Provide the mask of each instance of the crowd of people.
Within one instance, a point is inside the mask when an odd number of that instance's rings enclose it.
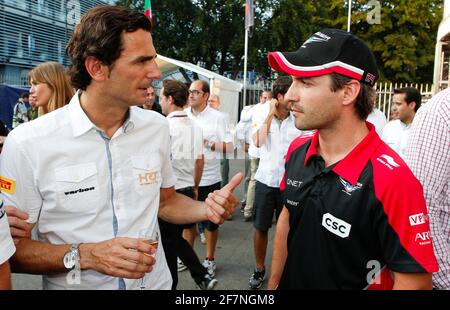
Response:
[[[43,289],[176,289],[179,270],[188,269],[199,289],[212,289],[217,285],[215,253],[219,237],[220,224],[231,217],[239,201],[233,193],[244,177],[242,172],[229,179],[229,155],[236,149],[227,114],[220,112],[220,96],[213,94],[207,81],[196,80],[188,84],[173,80],[163,80],[158,103],[152,82],[161,78],[148,20],[141,12],[116,6],[100,6],[87,11],[74,31],[66,49],[72,63],[68,71],[56,62],[43,63],[30,72],[30,94],[23,93],[14,110],[13,129],[6,139],[0,158],[0,188],[3,194],[0,209],[0,289],[11,288],[11,272],[43,274]],[[374,56],[365,43],[351,33],[335,29],[324,29],[314,34],[295,52],[272,52],[268,54],[269,65],[281,74],[271,88],[261,93],[260,102],[243,108],[235,134],[245,153],[245,192],[242,201],[244,220],[253,223],[255,267],[248,283],[250,289],[259,289],[268,277],[267,289],[450,289],[450,191],[450,90],[443,90],[421,108],[421,94],[414,88],[394,89],[393,105],[398,115],[388,123],[382,111],[374,109],[375,95],[373,87],[379,76]],[[266,273],[267,244],[274,216],[276,227],[270,273]],[[162,245],[154,247],[139,236],[142,228],[160,232]],[[193,247],[198,230],[205,233],[205,259],[201,261]]]

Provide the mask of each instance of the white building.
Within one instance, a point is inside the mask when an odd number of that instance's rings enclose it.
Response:
[[[434,80],[433,82],[435,86],[435,93],[442,89],[449,87],[450,81],[450,0],[444,0],[444,7],[443,18],[439,26],[437,36],[437,42],[435,52]]]

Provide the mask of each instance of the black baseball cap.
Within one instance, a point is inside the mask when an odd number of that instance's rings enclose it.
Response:
[[[372,52],[366,44],[357,37],[351,33],[336,29],[324,29],[316,33],[306,40],[298,50],[294,52],[270,52],[268,55],[269,64],[274,70],[299,77],[311,77],[335,73],[340,74],[373,86],[379,77],[375,58]]]

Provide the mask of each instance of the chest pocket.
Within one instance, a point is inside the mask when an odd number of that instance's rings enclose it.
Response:
[[[140,195],[144,197],[150,197],[147,195],[155,195],[159,190],[161,186],[162,181],[161,170],[161,161],[157,153],[151,153],[147,155],[132,156],[133,184],[135,184],[136,192]]]
[[[56,168],[55,173],[56,186],[59,206],[69,211],[76,212],[90,210],[94,212],[99,205],[100,198],[98,184],[98,173],[95,163],[87,163],[85,164],[75,165],[66,167]]]

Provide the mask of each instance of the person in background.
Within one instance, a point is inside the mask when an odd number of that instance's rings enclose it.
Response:
[[[166,115],[169,122],[171,147],[171,160],[174,173],[176,179],[175,188],[178,193],[194,198],[194,188],[198,188],[203,170],[204,161],[203,156],[203,143],[201,130],[187,115],[183,108],[187,101],[188,97],[188,88],[181,82],[173,80],[164,80],[163,85],[160,91],[160,98],[163,114]],[[195,231],[195,223],[183,225],[178,225],[159,219],[162,239],[163,244],[166,250],[166,257],[173,281],[172,289],[176,289],[178,278],[177,255],[190,271],[193,279],[201,289],[213,289],[217,282],[217,280],[211,277],[206,269],[202,264],[191,246],[182,236],[183,229],[192,229]]]
[[[29,103],[29,92],[24,92],[26,93],[22,93],[18,101],[15,105],[13,109],[13,114],[12,127],[13,129],[17,127],[17,126],[30,120],[29,117],[29,112],[31,108],[31,106]]]
[[[383,131],[385,124],[386,126],[387,120],[385,114],[380,110],[376,107],[376,96],[375,92],[372,101],[373,99],[373,107],[372,112],[368,115],[367,120],[368,122],[372,123],[375,127],[377,133],[381,138]]]
[[[428,218],[419,214],[412,218],[411,225],[419,225],[429,220],[434,249],[439,266],[439,271],[433,274],[433,288],[450,290],[450,173],[450,89],[448,88],[435,95],[430,101],[419,109],[411,125],[406,151],[406,162],[414,174],[423,185],[428,214]]]
[[[226,120],[221,113],[209,107],[207,103],[210,93],[210,86],[205,80],[197,80],[191,83],[189,90],[189,103],[190,107],[185,110],[187,114],[202,130],[204,145],[204,153],[205,160],[203,172],[198,191],[198,197],[199,201],[203,201],[209,197],[209,195],[219,189],[221,185],[221,181],[220,160],[223,153],[231,153],[233,149],[232,137]],[[214,277],[216,269],[215,255],[216,247],[219,235],[219,225],[210,221],[202,221],[205,227],[206,243],[206,257],[203,264],[208,270],[209,274]]]
[[[161,106],[157,101],[156,103],[156,95],[154,87],[151,84],[147,89],[147,95],[146,100],[142,106],[142,108],[148,110],[152,110],[158,113],[163,114]]]
[[[394,89],[393,105],[398,113],[398,119],[392,121],[385,125],[381,139],[387,144],[403,158],[404,158],[408,138],[409,130],[416,114],[421,105],[421,94],[416,88],[408,87],[406,88]]]
[[[271,227],[274,216],[278,219],[282,207],[280,190],[279,185],[284,172],[284,160],[289,145],[295,138],[303,133],[295,127],[294,119],[290,111],[290,102],[285,100],[285,95],[292,83],[292,78],[289,76],[280,76],[274,83],[272,87],[273,98],[267,102],[269,109],[267,113],[257,115],[254,122],[261,125],[253,130],[253,134],[252,138],[255,145],[258,148],[260,157],[259,161],[259,165],[255,175],[256,184],[253,217],[253,224],[255,229],[254,238],[255,269],[249,280],[249,287],[252,289],[259,289],[262,285],[265,279],[266,273],[265,262],[268,240],[268,232]]]
[[[250,142],[248,148],[248,153],[250,161],[250,176],[246,198],[244,210],[244,221],[248,222],[253,219],[253,210],[255,198],[255,194],[256,182],[255,175],[259,165],[259,149],[255,146],[252,138],[250,136]],[[256,121],[261,119],[260,114],[266,116],[269,110],[269,105],[267,104],[272,98],[272,92],[268,90],[264,90],[260,96],[260,102],[253,107],[249,112],[251,119],[251,126],[249,129],[249,135],[252,136],[252,132],[254,128],[259,128],[261,124]]]
[[[41,116],[55,110],[68,104],[75,92],[69,81],[65,68],[59,63],[50,61],[40,64],[29,72],[29,82],[31,86],[30,91],[30,100],[38,110],[38,115]]]

